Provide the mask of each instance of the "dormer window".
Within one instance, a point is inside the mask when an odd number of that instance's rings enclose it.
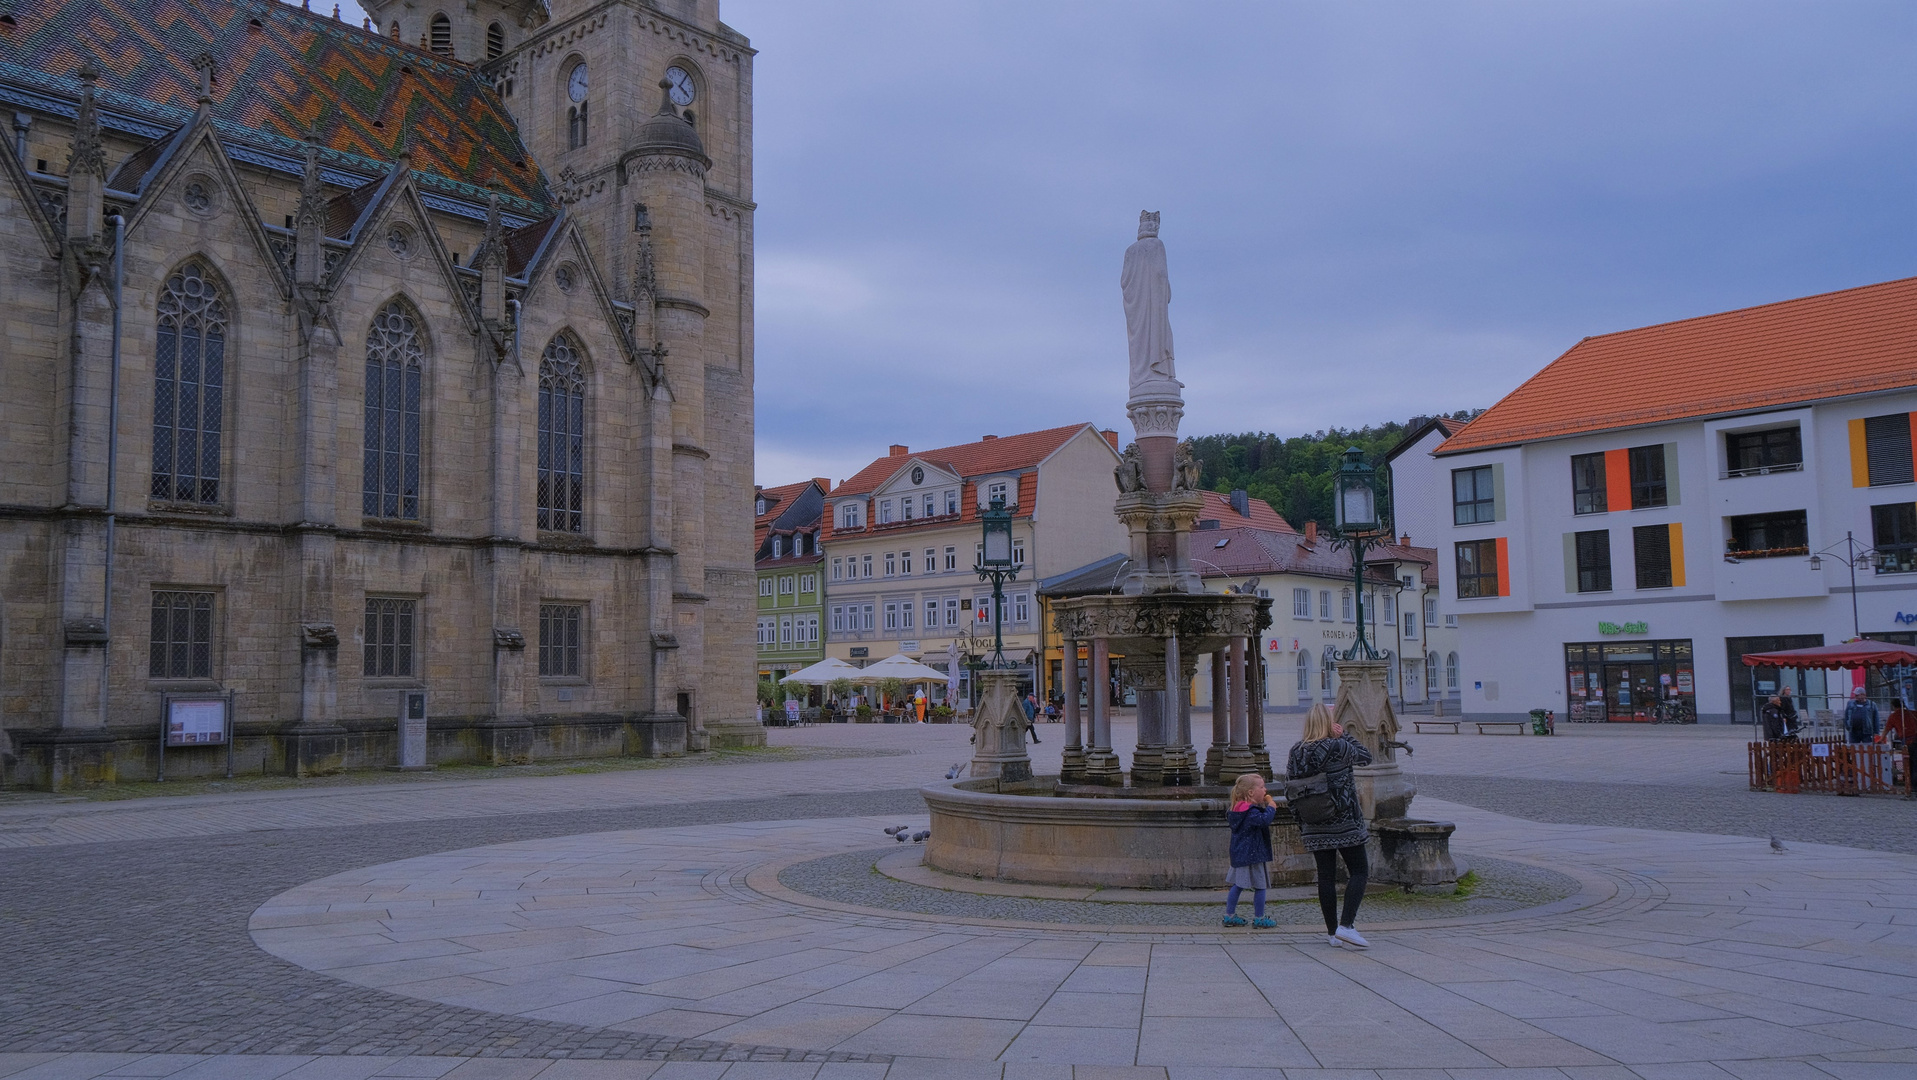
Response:
[[[947,515],[955,515],[959,513],[958,503],[959,493],[957,489],[948,489],[945,493],[945,511]]]
[[[847,529],[859,529],[862,525],[861,503],[849,502],[841,505],[840,512],[840,528]]]
[[[888,499],[880,502],[879,511],[879,524],[887,524],[892,522],[894,518],[894,504],[893,500]]]
[[[771,557],[775,559],[782,557],[782,537],[774,536],[771,542]]]
[[[936,506],[934,494],[927,493],[922,497],[923,517],[930,518],[936,515]]]
[[[758,498],[756,502],[755,516],[763,516],[767,511],[767,504],[765,498]]]
[[[1013,505],[1008,495],[1009,483],[1004,481],[998,481],[988,484],[985,504],[988,506],[994,502],[1002,502],[1006,505]]]

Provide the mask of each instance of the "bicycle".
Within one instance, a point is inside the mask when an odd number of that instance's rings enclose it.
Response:
[[[1654,708],[1652,718],[1654,723],[1667,724],[1693,724],[1697,722],[1694,706],[1688,701],[1681,699],[1669,699],[1660,703]]]

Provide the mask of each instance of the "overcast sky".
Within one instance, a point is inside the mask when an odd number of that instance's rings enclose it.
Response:
[[[722,17],[755,46],[758,479],[768,485],[816,475],[844,479],[894,441],[924,448],[1084,420],[1124,431],[1125,338],[1116,276],[1141,209],[1162,210],[1174,295],[1171,311],[1190,434],[1263,429],[1285,435],[1489,404],[1584,336],[1917,274],[1917,3],[1818,2],[1206,3],[722,0]]]

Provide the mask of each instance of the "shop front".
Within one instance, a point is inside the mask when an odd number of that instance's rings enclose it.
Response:
[[[1580,722],[1694,722],[1696,716],[1693,642],[1688,639],[1566,643],[1565,648],[1567,695],[1570,720]]]

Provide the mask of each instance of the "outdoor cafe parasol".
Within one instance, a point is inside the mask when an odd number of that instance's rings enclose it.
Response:
[[[1751,788],[1793,792],[1801,790],[1838,792],[1843,794],[1888,793],[1911,795],[1910,735],[1917,720],[1905,700],[1894,699],[1885,711],[1885,732],[1896,732],[1903,745],[1901,749],[1886,743],[1853,745],[1825,740],[1769,742],[1754,739],[1750,747]],[[1761,700],[1756,693],[1756,668],[1884,671],[1917,667],[1917,647],[1865,639],[1838,644],[1743,655],[1742,662],[1752,670],[1753,700]]]

